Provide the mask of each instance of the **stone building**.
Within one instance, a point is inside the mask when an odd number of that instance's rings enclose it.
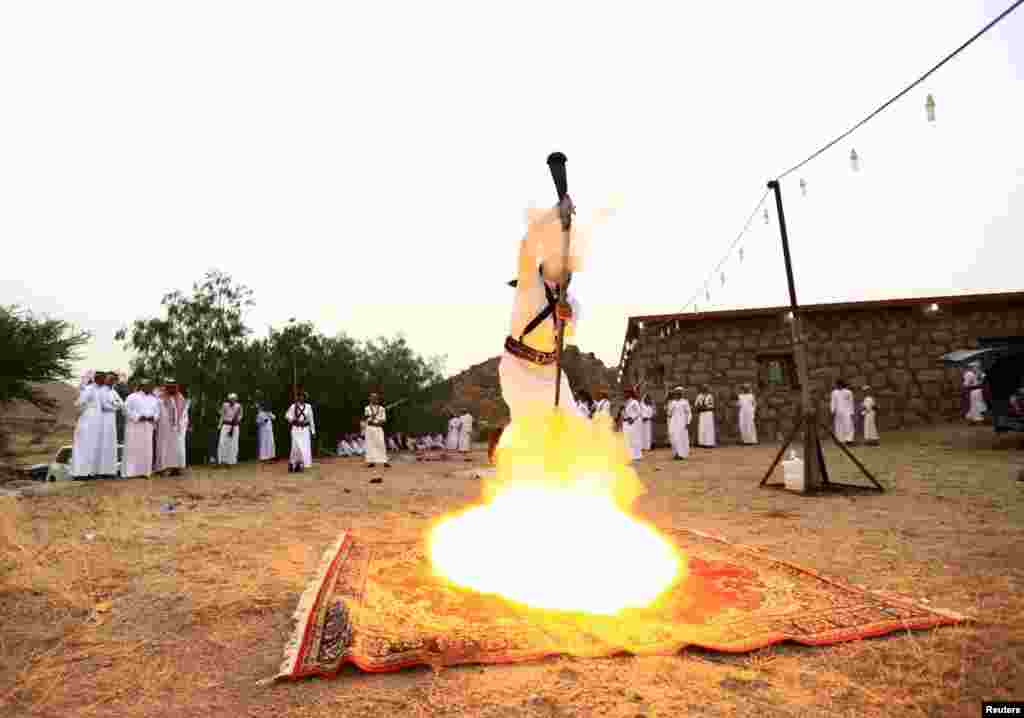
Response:
[[[959,371],[943,367],[938,359],[949,351],[975,347],[980,338],[1024,335],[1024,292],[810,305],[801,307],[808,348],[808,375],[814,401],[827,414],[829,393],[836,378],[847,380],[859,403],[862,385],[869,384],[877,404],[880,431],[956,419],[960,413]],[[799,407],[800,389],[793,356],[789,307],[770,308],[666,315],[635,316],[629,319],[620,370],[624,382],[644,382],[659,408],[655,424],[655,443],[668,443],[664,406],[668,389],[683,384],[692,403],[700,384],[710,384],[716,399],[716,422],[721,442],[738,442],[737,414],[734,404],[739,385],[750,382],[758,399],[757,423],[760,441],[776,441],[793,427]]]

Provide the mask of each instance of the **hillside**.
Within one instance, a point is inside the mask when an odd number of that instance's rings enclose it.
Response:
[[[447,407],[469,410],[481,428],[499,426],[509,419],[508,407],[501,398],[498,373],[499,357],[494,357],[482,363],[472,366],[448,380],[451,398],[443,402],[438,402],[431,408],[440,413]],[[564,358],[564,369],[574,390],[581,389],[592,391],[596,385],[605,384],[614,394],[617,384],[617,369],[608,367],[592,353],[582,353],[574,344],[566,347]]]
[[[60,426],[72,426],[76,423],[78,415],[75,404],[78,394],[77,387],[61,381],[38,385],[45,395],[56,402],[55,412],[51,414],[35,407],[27,402],[19,401],[14,402],[0,409],[0,421],[12,421],[20,423],[34,422],[38,420],[51,421],[56,420],[56,424]]]

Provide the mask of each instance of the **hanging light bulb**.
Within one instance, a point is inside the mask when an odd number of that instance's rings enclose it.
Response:
[[[770,218],[769,215],[767,208],[765,208],[763,212],[763,216],[764,222],[767,226],[770,222]]]
[[[933,96],[929,93],[927,96],[925,105],[926,111],[927,119],[929,123],[935,123],[935,102]]]
[[[742,262],[744,257],[744,248],[740,246],[738,254],[739,258],[739,261]]]
[[[722,286],[724,286],[725,282],[725,275],[723,271],[720,275],[721,283]]]
[[[854,172],[858,172],[860,167],[860,159],[855,149],[851,149],[850,158],[851,166]]]
[[[799,181],[799,185],[803,196],[806,197],[807,195],[807,184],[805,179],[801,178]]]
[[[708,288],[706,287],[705,293],[706,299],[709,303],[710,301],[710,292]]]

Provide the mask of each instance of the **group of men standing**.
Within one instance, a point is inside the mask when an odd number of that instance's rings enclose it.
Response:
[[[73,440],[71,476],[75,479],[111,478],[119,474],[124,478],[148,477],[156,473],[179,475],[186,464],[186,438],[189,422],[189,403],[174,380],[164,383],[155,394],[153,381],[139,380],[135,391],[123,400],[114,388],[118,377],[115,373],[89,371],[82,376],[76,403],[79,413]],[[125,423],[122,465],[118,468],[117,443],[117,413],[124,415]]]

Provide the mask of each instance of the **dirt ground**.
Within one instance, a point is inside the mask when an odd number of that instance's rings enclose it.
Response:
[[[241,465],[229,470],[197,468],[184,478],[77,483],[55,495],[0,500],[0,715],[65,716],[488,716],[787,716],[977,716],[981,700],[1024,699],[1024,552],[1024,481],[1015,480],[1023,462],[1019,438],[994,436],[989,429],[952,426],[884,436],[884,446],[855,451],[890,490],[883,495],[806,497],[757,487],[777,447],[729,447],[695,452],[687,462],[673,462],[665,449],[646,456],[638,469],[650,492],[638,502],[638,512],[658,525],[704,530],[868,587],[896,591],[978,618],[978,623],[821,648],[784,645],[737,657],[690,650],[675,656],[586,660],[558,658],[522,665],[410,670],[370,676],[351,668],[335,679],[259,686],[279,668],[294,609],[326,545],[347,528],[372,541],[421,537],[434,519],[477,500],[481,481],[459,475],[469,463],[397,463],[387,473],[366,469],[357,460],[333,460],[303,475],[289,475],[283,466]],[[834,481],[857,481],[857,470],[832,446],[826,452]]]

